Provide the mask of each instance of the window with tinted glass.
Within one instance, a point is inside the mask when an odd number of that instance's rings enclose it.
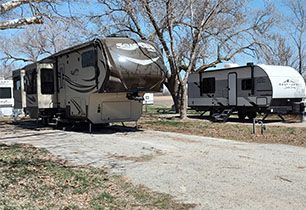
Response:
[[[95,66],[96,62],[96,51],[94,50],[90,50],[88,51],[87,51],[83,53],[82,52],[81,58],[82,56],[82,66],[83,68],[93,66]]]
[[[37,75],[36,70],[31,70],[33,71],[27,71],[25,77],[25,89],[27,94],[36,94],[37,92]]]
[[[204,78],[202,82],[203,92],[204,93],[215,93],[215,78],[213,77],[209,78]]]
[[[0,88],[0,99],[8,99],[12,97],[11,92],[11,88],[7,87],[4,87]]]
[[[53,69],[41,69],[41,93],[44,94],[54,94],[54,78]]]
[[[243,79],[241,83],[242,88],[240,89],[245,90],[251,90],[252,88],[252,79]]]

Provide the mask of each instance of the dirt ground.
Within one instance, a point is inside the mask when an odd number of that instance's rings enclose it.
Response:
[[[171,96],[154,96],[154,105],[157,106],[162,106],[171,107],[173,105],[173,101]]]
[[[43,148],[75,165],[88,165],[109,168],[113,173],[122,175],[137,185],[143,185],[155,191],[173,195],[177,200],[187,203],[197,204],[196,209],[304,209],[306,205],[306,148],[279,144],[265,144],[241,142],[174,133],[145,130],[126,129],[112,127],[98,130],[93,134],[82,132],[73,132],[45,129],[36,130],[10,125],[0,125],[1,134],[0,143],[24,143],[31,144],[36,147]]]

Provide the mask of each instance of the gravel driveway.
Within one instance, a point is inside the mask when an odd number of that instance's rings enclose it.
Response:
[[[119,132],[106,131],[105,133],[91,134],[51,130],[34,131],[26,130],[10,130],[6,127],[6,132],[1,130],[0,143],[28,143],[37,147],[46,148],[52,153],[75,164],[99,166],[104,166],[119,174],[126,176],[135,184],[142,184],[156,191],[170,194],[184,202],[197,204],[196,209],[306,209],[306,149],[287,145],[246,143],[188,135],[153,131]]]

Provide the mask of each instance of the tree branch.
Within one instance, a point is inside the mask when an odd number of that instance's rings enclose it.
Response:
[[[6,2],[0,5],[0,14],[3,14],[24,4],[27,4],[35,2],[39,3],[40,2],[46,2],[46,0],[11,0],[13,1]]]
[[[36,17],[25,18],[17,19],[13,20],[5,21],[0,22],[0,30],[16,28],[20,26],[26,25],[37,24],[42,24],[43,22],[42,17],[40,16],[34,16]]]
[[[144,5],[146,13],[148,16],[153,27],[154,28],[157,35],[165,51],[170,67],[171,70],[175,70],[175,66],[173,58],[171,55],[170,51],[158,25],[152,13],[151,9],[149,5],[148,0],[141,0]],[[173,71],[172,73],[174,73]]]

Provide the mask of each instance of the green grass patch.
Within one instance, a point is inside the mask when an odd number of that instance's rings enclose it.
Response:
[[[177,203],[168,195],[156,193],[142,187],[136,187],[121,177],[111,175],[102,169],[90,167],[78,167],[72,166],[61,160],[53,156],[44,149],[38,149],[28,145],[22,145],[18,144],[10,145],[0,144],[0,209],[140,209],[144,208],[155,209],[187,209],[193,206]]]
[[[146,105],[144,105],[143,108],[143,114],[146,115],[152,115],[169,114],[174,114],[175,112],[171,107],[165,106]]]

